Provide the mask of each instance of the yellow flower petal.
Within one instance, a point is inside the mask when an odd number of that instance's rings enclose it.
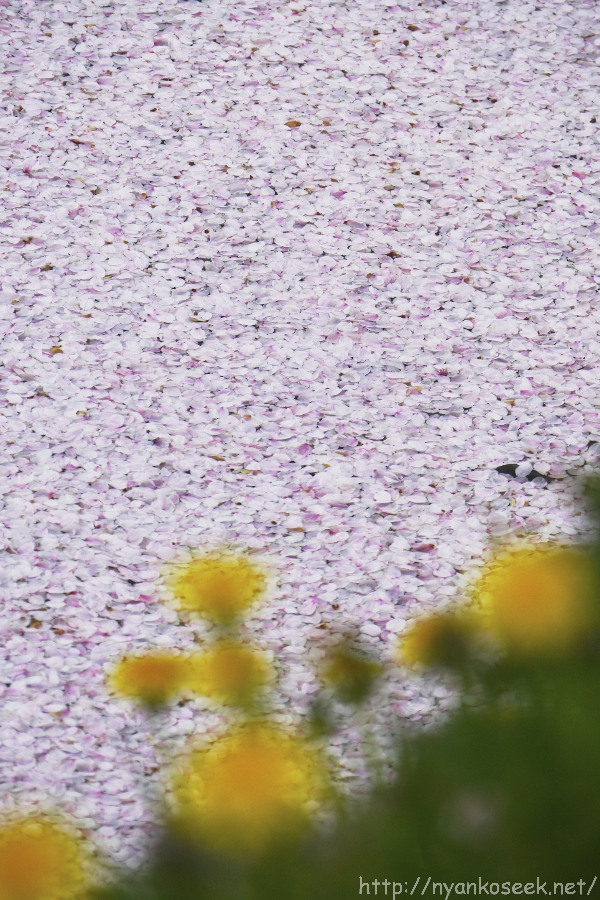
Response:
[[[83,847],[83,842],[47,817],[39,816],[27,816],[0,825],[0,900],[70,900],[81,897],[85,889],[90,886],[88,863],[91,857]]]
[[[588,554],[574,547],[557,546],[552,544],[513,546],[499,553],[494,561],[486,567],[471,592],[487,622],[490,630],[506,648],[519,654],[562,653],[572,649],[599,619],[596,610],[598,585],[592,561]]]
[[[133,698],[152,705],[159,705],[167,702],[180,692],[185,685],[189,664],[184,656],[169,653],[155,652],[137,656],[128,656],[119,661],[108,676],[109,684],[116,692],[126,697]]]
[[[169,591],[180,608],[201,614],[220,624],[229,624],[257,603],[265,589],[266,581],[266,572],[259,566],[243,556],[225,552],[214,551],[183,565],[172,566],[173,571],[167,573],[166,579]]]
[[[207,747],[193,751],[186,762],[177,770],[173,780],[172,802],[176,820],[180,828],[209,848],[231,854],[259,853],[281,838],[294,836],[305,826],[325,784],[325,771],[313,749],[299,740],[273,727],[254,724],[235,729]]]
[[[265,657],[240,642],[223,641],[210,650],[194,659],[191,665],[187,685],[196,693],[227,703],[244,703],[250,700],[260,688],[267,684],[272,676]]]

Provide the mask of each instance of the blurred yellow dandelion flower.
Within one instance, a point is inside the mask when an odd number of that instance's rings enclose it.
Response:
[[[551,544],[511,546],[500,552],[471,588],[471,593],[491,633],[507,648],[519,654],[558,653],[570,650],[599,619],[596,612],[598,585],[591,557],[575,547],[558,547]]]
[[[116,693],[129,698],[136,699],[149,706],[159,706],[166,703],[184,689],[189,670],[189,661],[182,655],[163,652],[153,652],[138,656],[126,656],[115,665],[108,676],[108,683]]]
[[[260,688],[266,685],[272,676],[266,657],[241,643],[234,641],[222,641],[206,652],[195,657],[191,663],[188,684],[189,688],[196,693],[226,703],[243,704],[250,700]]]
[[[91,858],[82,841],[48,817],[40,816],[27,816],[0,824],[0,900],[79,900],[90,885],[90,872],[88,864]]]
[[[224,552],[211,552],[186,564],[176,567],[166,577],[169,590],[178,605],[183,609],[201,614],[219,624],[230,624],[258,601],[265,588],[266,582],[265,572],[256,564],[243,556]]]
[[[235,729],[205,748],[196,749],[176,772],[173,779],[172,803],[177,827],[210,849],[235,855],[255,854],[267,849],[280,839],[296,837],[309,822],[310,814],[316,810],[327,782],[325,768],[314,749],[300,740],[271,726],[253,723]]]
[[[400,640],[398,648],[398,661],[410,668],[437,666],[461,666],[467,660],[473,633],[473,629],[470,621],[455,612],[433,614],[419,619],[412,624]]]

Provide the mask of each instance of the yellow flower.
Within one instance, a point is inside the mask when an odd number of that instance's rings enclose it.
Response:
[[[251,700],[254,694],[270,680],[271,674],[266,659],[253,650],[238,642],[230,641],[223,641],[210,650],[192,660],[188,685],[195,693],[210,697],[225,703],[244,704]]]
[[[219,624],[230,624],[249,608],[256,603],[265,588],[266,576],[264,571],[248,559],[242,556],[220,551],[214,551],[183,565],[174,565],[172,571],[167,574],[166,579],[169,590],[178,605],[183,609],[201,614]]]
[[[109,685],[118,693],[126,697],[138,699],[147,706],[155,707],[166,703],[184,689],[189,669],[189,661],[183,656],[160,652],[155,652],[139,656],[127,656],[120,660],[113,668],[108,677]]]
[[[175,771],[171,799],[176,827],[210,849],[234,855],[256,854],[266,850],[278,840],[297,836],[308,823],[326,783],[325,770],[314,750],[295,737],[268,725],[253,723],[236,728],[207,747],[194,750],[186,762]]]
[[[453,667],[463,665],[468,657],[473,631],[470,621],[456,613],[437,613],[417,620],[400,639],[398,658],[400,663],[410,667],[448,666]]]
[[[590,556],[573,547],[536,544],[510,547],[498,553],[494,562],[487,566],[471,590],[472,594],[492,633],[508,649],[520,655],[566,652],[573,648],[599,619],[594,608],[598,601],[598,583]]]
[[[84,891],[91,886],[88,867],[90,856],[83,848],[83,842],[46,816],[27,816],[0,824],[0,900],[80,900]]]

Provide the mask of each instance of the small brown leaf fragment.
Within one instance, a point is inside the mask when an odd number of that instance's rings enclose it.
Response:
[[[287,127],[293,128],[300,127],[301,123],[300,121],[296,120],[290,120],[285,123]]]

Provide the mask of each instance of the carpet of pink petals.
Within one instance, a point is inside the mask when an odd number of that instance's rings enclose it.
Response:
[[[203,625],[183,625],[159,596],[157,581],[165,563],[185,552],[227,543],[265,558],[277,573],[266,604],[247,622],[246,636],[276,657],[283,673],[272,700],[281,723],[301,724],[316,684],[313,663],[324,635],[356,624],[366,645],[390,660],[397,637],[418,613],[447,605],[485,557],[492,535],[578,540],[592,527],[568,494],[572,477],[593,464],[599,438],[600,32],[596,0],[406,0],[396,3],[379,0],[0,0],[0,314],[2,365],[0,452],[0,794],[4,811],[47,800],[76,817],[115,861],[135,864],[153,827],[144,787],[160,778],[159,753],[184,746],[191,732],[217,733],[226,717],[193,701],[173,706],[156,732],[136,707],[109,694],[104,672],[119,655],[138,649],[198,647]],[[446,686],[400,672],[378,692],[368,711],[384,745],[398,716],[426,726],[450,701]],[[332,745],[348,785],[364,783],[365,767],[356,725],[348,725]],[[516,464],[515,478],[495,471]]]

